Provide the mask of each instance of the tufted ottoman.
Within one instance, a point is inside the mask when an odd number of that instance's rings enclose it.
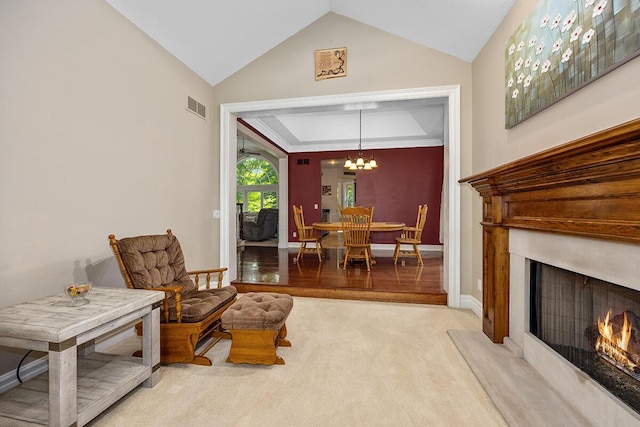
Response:
[[[232,339],[231,349],[226,362],[269,365],[276,364],[285,364],[284,360],[275,353],[278,346],[290,347],[291,343],[286,338],[287,332],[285,322],[293,306],[293,300],[290,295],[275,293],[258,293],[250,292],[241,297],[221,315],[221,327],[230,334]]]

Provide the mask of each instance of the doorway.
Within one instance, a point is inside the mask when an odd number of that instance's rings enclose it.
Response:
[[[321,180],[322,184],[321,201],[321,221],[326,222],[340,222],[340,209],[351,206],[355,206],[355,191],[356,187],[355,172],[344,169],[344,159],[329,158],[321,160]],[[342,231],[324,231],[321,233],[323,237],[322,242],[323,247],[338,249],[342,244]]]
[[[339,211],[340,207],[355,206],[355,192],[356,186],[355,173],[350,171],[345,171],[342,159],[323,159],[321,162],[321,181],[322,185],[321,198],[321,208],[322,212],[321,219],[324,222],[334,222],[340,220]]]
[[[460,176],[460,86],[450,86],[361,93],[262,101],[221,104],[220,143],[220,158],[221,210],[228,213],[235,212],[235,176],[234,172],[236,161],[236,134],[238,114],[248,115],[268,110],[331,106],[372,102],[442,98],[448,100],[445,112],[445,181],[444,185],[445,225],[443,232],[444,236],[444,286],[448,296],[448,307],[460,308],[460,187],[458,183]],[[234,215],[223,215],[220,222],[220,259],[221,265],[227,265],[230,270],[225,280],[230,282],[237,277],[237,271],[235,226],[230,219]],[[288,206],[287,184],[288,166],[286,159],[280,159],[281,182],[281,206]],[[287,224],[287,211],[280,209],[281,224]],[[288,230],[282,230],[282,235],[288,235]]]

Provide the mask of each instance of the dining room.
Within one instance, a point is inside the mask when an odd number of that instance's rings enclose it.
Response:
[[[374,156],[380,166],[374,170],[361,170],[351,171],[343,167],[346,157],[353,154],[345,151],[289,153],[288,199],[288,248],[239,248],[237,256],[238,276],[233,283],[242,291],[285,291],[293,295],[438,304],[447,304],[447,296],[443,286],[443,246],[440,217],[443,186],[443,146],[414,148],[367,150],[367,156]],[[351,262],[343,269],[345,250],[340,222],[339,208],[344,205],[374,206],[373,224],[370,241],[375,263],[370,270],[361,262]],[[428,205],[429,211],[418,246],[425,265],[420,265],[417,258],[400,258],[394,263],[395,240],[401,236],[403,226],[415,226],[417,207],[424,204]],[[314,231],[322,244],[322,262],[314,255],[307,254],[298,259],[298,234],[292,210],[293,205],[302,206],[307,224],[316,226]],[[352,194],[345,194],[345,182],[352,186]]]
[[[343,166],[347,156],[354,157],[351,151],[338,151],[290,153],[288,157],[288,194],[289,242],[294,244],[298,241],[295,234],[296,230],[291,205],[303,206],[307,223],[340,221],[338,208],[349,206],[375,206],[373,222],[396,222],[408,224],[415,223],[417,206],[424,204],[429,205],[429,215],[423,235],[423,244],[432,250],[440,250],[443,243],[441,209],[443,194],[444,160],[444,146],[392,149],[376,149],[364,151],[366,156],[374,156],[379,166],[372,170],[349,170]],[[371,238],[374,248],[378,245],[394,245],[396,236],[392,233],[374,233]],[[340,183],[346,180],[354,182],[353,199],[348,203],[342,196]],[[338,167],[331,169],[325,168],[329,160],[337,163]],[[323,218],[323,209],[329,209],[330,214],[327,218]]]

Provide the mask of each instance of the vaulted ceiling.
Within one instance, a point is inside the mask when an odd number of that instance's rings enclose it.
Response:
[[[333,12],[453,56],[467,62],[473,60],[510,9],[515,0],[249,0],[228,1],[194,0],[185,1],[165,0],[106,0],[113,7],[211,85],[217,84],[327,13]],[[246,119],[251,125],[271,136],[274,142],[290,151],[315,151],[341,149],[359,138],[359,112],[349,108],[334,108],[326,111],[308,110],[262,112],[261,117]],[[445,104],[436,102],[395,102],[362,112],[362,139],[382,143],[393,141],[393,147],[442,144]]]

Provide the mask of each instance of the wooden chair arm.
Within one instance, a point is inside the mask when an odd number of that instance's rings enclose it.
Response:
[[[225,266],[224,268],[217,268],[200,270],[196,270],[188,272],[189,276],[194,276],[194,281],[196,286],[199,290],[199,280],[201,274],[205,274],[206,289],[210,288],[211,275],[217,273],[218,275],[217,284],[217,288],[221,288],[223,280],[224,272],[228,270]]]
[[[419,233],[420,229],[416,227],[403,227],[402,232],[402,234],[401,234],[403,238],[413,238]]]
[[[159,290],[167,292],[181,293],[183,289],[183,287],[179,285],[172,285],[174,286],[164,285],[166,286],[161,286],[145,290]]]
[[[303,226],[298,229],[299,233],[299,238],[304,239],[312,238],[316,238],[317,237],[316,230],[312,227],[314,226]]]
[[[163,313],[165,322],[169,323],[168,293],[173,293],[176,304],[176,312],[177,318],[179,323],[181,323],[181,294],[183,287],[178,285],[170,286],[166,285],[147,290],[165,291],[165,297],[163,301]]]

